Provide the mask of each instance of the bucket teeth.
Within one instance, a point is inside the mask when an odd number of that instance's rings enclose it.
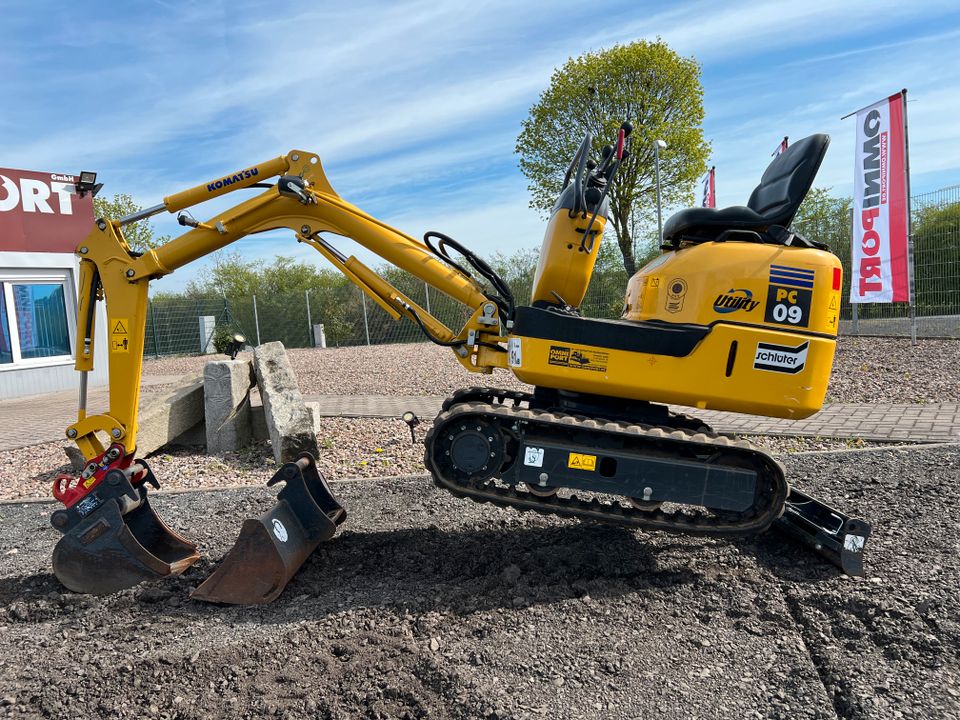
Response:
[[[147,479],[135,488],[124,473],[118,470],[110,471],[102,483],[76,505],[52,513],[51,522],[63,535],[53,552],[53,569],[58,579],[70,590],[83,593],[106,594],[134,586],[142,582],[179,574],[199,559],[196,545],[184,539],[168,527],[151,508],[147,496],[146,483],[157,484],[145,462],[139,461],[146,472]]]
[[[346,512],[336,500],[316,467],[314,458],[305,452],[295,461],[282,466],[267,485],[285,482],[274,506],[259,518],[245,520],[237,540],[214,573],[192,593],[191,598],[205,601],[232,604],[264,604],[274,600],[320,543],[333,537],[337,528],[346,518]]]

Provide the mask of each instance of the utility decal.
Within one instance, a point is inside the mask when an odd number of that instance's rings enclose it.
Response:
[[[732,288],[725,293],[719,294],[713,304],[713,308],[716,313],[723,314],[734,312],[738,310],[744,310],[749,313],[753,311],[761,302],[753,300],[753,296],[751,291],[743,288],[737,289]]]
[[[548,364],[576,369],[597,372],[606,372],[609,357],[609,353],[573,348],[566,346],[551,345],[549,351]]]
[[[668,312],[675,313],[682,311],[685,296],[687,292],[687,283],[681,278],[675,278],[668,283],[665,308]]]
[[[288,538],[288,534],[286,529],[282,522],[277,518],[272,519],[273,533],[281,542],[286,542]]]
[[[798,327],[808,327],[809,317],[812,300],[815,274],[815,270],[776,265],[770,265],[770,280],[764,318],[765,322]]]
[[[534,467],[543,467],[545,449],[533,447],[526,447],[524,457],[524,465]]]
[[[212,192],[223,188],[224,187],[239,183],[247,179],[253,178],[257,176],[260,170],[255,167],[240,171],[232,175],[217,180],[207,185],[208,192]]]
[[[594,455],[576,453],[570,452],[568,459],[568,468],[589,471],[595,471],[596,467],[596,456]]]
[[[808,350],[809,342],[805,342],[795,347],[777,345],[768,343],[758,343],[753,364],[754,369],[791,374],[799,373],[804,368]]]
[[[128,318],[111,318],[109,324],[111,329],[110,342],[110,351],[113,353],[129,353],[129,322]]]
[[[521,367],[522,363],[522,353],[521,338],[512,338],[508,340],[508,363],[510,367]]]

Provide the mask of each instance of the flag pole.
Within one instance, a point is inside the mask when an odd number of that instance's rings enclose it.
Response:
[[[904,141],[905,163],[904,161],[906,191],[908,231],[908,263],[909,285],[909,311],[911,326],[911,337],[912,345],[917,346],[917,328],[915,286],[916,281],[915,274],[914,242],[912,216],[910,182],[909,143],[907,113],[907,89],[903,87],[901,91],[902,97],[904,132]]]

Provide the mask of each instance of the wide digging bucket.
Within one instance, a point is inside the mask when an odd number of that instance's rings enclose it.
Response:
[[[338,527],[346,518],[346,512],[336,500],[318,470],[312,455],[303,452],[296,461],[283,465],[269,482],[268,487],[282,481],[286,486],[279,492],[277,503],[258,519],[245,519],[238,539],[215,572],[191,594],[191,598],[212,602],[235,604],[261,604],[270,602],[277,598],[291,579],[320,543],[333,537]]]
[[[100,484],[84,498],[71,507],[55,511],[51,517],[51,524],[64,534],[53,551],[53,569],[60,582],[74,592],[106,594],[134,586],[142,582],[179,574],[200,558],[196,546],[175,533],[153,511],[147,498],[146,483],[159,487],[146,462],[139,461],[132,469],[136,473],[142,468],[146,474],[144,481],[134,488],[126,472],[112,469]]]

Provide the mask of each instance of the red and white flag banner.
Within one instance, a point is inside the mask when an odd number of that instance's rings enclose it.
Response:
[[[701,206],[707,208],[716,208],[715,168],[713,166],[708,172],[703,181],[702,202]]]
[[[788,149],[788,136],[785,136],[772,155],[773,157],[777,157]]]
[[[857,125],[855,155],[854,205],[852,249],[851,303],[874,303],[911,302],[911,287],[909,265],[909,206],[906,148],[905,109],[905,90],[857,112]]]

